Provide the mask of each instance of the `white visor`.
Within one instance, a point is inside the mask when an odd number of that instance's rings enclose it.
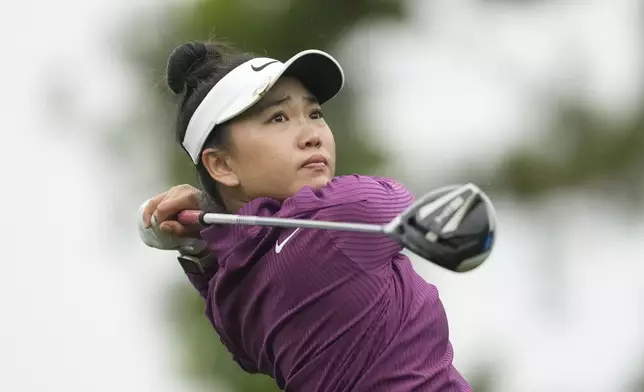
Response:
[[[339,93],[344,84],[344,76],[342,68],[336,60],[327,53],[317,50],[306,50],[297,54],[284,63],[271,58],[255,58],[240,65],[227,74],[213,87],[200,104],[191,118],[182,143],[195,164],[199,163],[201,151],[205,142],[215,126],[223,123],[239,115],[257,103],[276,82],[283,75],[293,76],[300,80],[309,91],[316,97],[321,105]]]

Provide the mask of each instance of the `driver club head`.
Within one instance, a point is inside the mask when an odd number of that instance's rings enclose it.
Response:
[[[386,227],[386,232],[414,253],[444,268],[457,272],[466,272],[479,266],[489,257],[495,241],[496,221],[496,213],[490,200],[486,194],[472,183],[462,185],[453,185],[434,190],[420,198]]]

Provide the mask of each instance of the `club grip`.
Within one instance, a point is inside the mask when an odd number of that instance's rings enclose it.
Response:
[[[178,214],[177,220],[182,224],[189,225],[204,224],[203,221],[204,212],[197,210],[184,210]]]

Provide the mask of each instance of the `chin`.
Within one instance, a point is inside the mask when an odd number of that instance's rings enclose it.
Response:
[[[320,189],[327,185],[330,180],[328,179],[322,179],[312,183],[310,186],[314,189]]]
[[[309,186],[314,189],[318,189],[322,188],[327,185],[330,181],[331,179],[329,176],[325,175],[320,175],[313,178],[307,179],[302,185],[302,187]]]

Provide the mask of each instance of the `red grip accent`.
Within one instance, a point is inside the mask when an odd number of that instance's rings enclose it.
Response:
[[[178,221],[183,224],[186,225],[193,225],[198,224],[200,223],[200,219],[201,211],[195,210],[184,210],[178,214]]]

